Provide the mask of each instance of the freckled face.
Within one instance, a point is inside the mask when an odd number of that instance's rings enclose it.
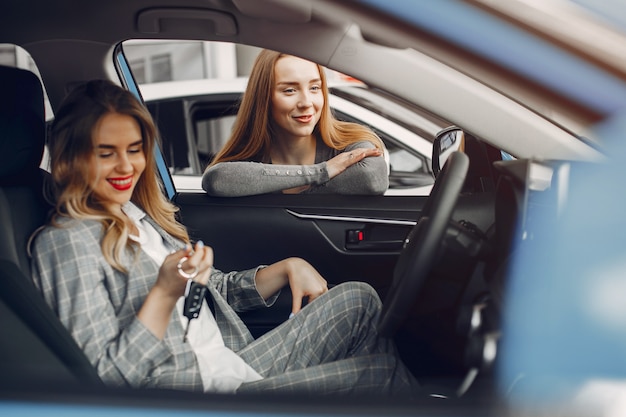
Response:
[[[271,107],[272,118],[278,135],[282,138],[288,139],[309,138],[320,118],[324,100],[320,75],[316,64],[293,56],[285,56],[278,59],[274,68],[275,83],[272,94]]]
[[[136,185],[146,166],[146,161],[143,149],[143,141],[139,124],[133,117],[116,113],[108,113],[102,117],[94,129],[93,136],[95,143],[95,152],[92,157],[91,166],[91,176],[93,183],[94,192],[110,210],[117,211],[124,204],[129,201]]]

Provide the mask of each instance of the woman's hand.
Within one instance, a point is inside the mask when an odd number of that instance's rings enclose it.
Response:
[[[302,307],[302,302],[305,297],[310,302],[324,293],[328,291],[327,283],[325,279],[319,274],[317,270],[306,261],[300,258],[287,258],[258,271],[256,277],[256,282],[257,290],[264,299],[268,299],[272,295],[289,283],[293,296],[292,313],[296,313],[300,311]]]
[[[288,275],[288,281],[291,289],[293,301],[292,302],[292,313],[295,314],[301,311],[303,299],[306,298],[309,303],[324,293],[328,291],[327,281],[322,277],[316,269],[305,260],[298,258],[289,258]]]
[[[184,256],[188,258],[180,267],[187,274],[195,273],[197,267],[197,275],[192,279],[203,284],[207,285],[213,263],[213,252],[212,248],[205,246],[201,241],[196,244],[194,248],[190,245],[167,256],[160,268],[156,282],[150,291],[137,315],[138,319],[159,339],[163,338],[169,324],[170,318],[177,301],[183,295],[188,279],[180,275],[178,269],[178,264]]]
[[[326,162],[329,178],[331,179],[345,171],[349,167],[362,160],[368,157],[373,157],[382,156],[383,154],[382,150],[375,148],[358,148],[347,152],[343,152],[336,156]]]
[[[179,274],[178,267],[178,263],[185,257],[188,259],[182,263],[181,268],[184,273],[191,274],[197,271],[197,275],[192,279],[204,285],[207,285],[213,263],[213,253],[212,248],[204,245],[202,241],[198,241],[193,251],[191,244],[186,247],[167,256],[164,262],[159,270],[159,274],[155,286],[160,286],[164,293],[176,299],[183,295],[187,280],[188,279]]]

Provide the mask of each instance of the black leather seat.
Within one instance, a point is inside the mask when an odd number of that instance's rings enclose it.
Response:
[[[45,222],[46,214],[50,207],[45,201],[42,194],[43,184],[48,174],[39,168],[44,148],[45,134],[44,103],[42,89],[37,77],[30,72],[8,67],[0,67],[0,148],[0,221],[2,225],[2,237],[0,241],[0,259],[5,259],[15,263],[24,271],[28,273],[30,268],[26,250],[28,238],[37,227]]]
[[[10,67],[0,67],[0,174],[0,328],[3,332],[0,342],[0,387],[13,387],[22,383],[28,386],[77,383],[84,384],[102,384],[95,370],[30,280],[30,265],[27,248],[29,238],[38,227],[44,224],[51,207],[45,200],[43,189],[49,174],[39,168],[45,145],[45,125],[43,92],[39,79],[31,72]]]

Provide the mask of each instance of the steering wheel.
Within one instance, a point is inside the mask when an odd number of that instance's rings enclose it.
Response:
[[[443,239],[468,171],[469,165],[469,159],[467,155],[458,151],[451,154],[436,179],[432,190],[416,224],[407,236],[394,271],[394,275],[391,287],[384,301],[378,328],[379,334],[384,337],[389,337],[393,336],[407,316],[435,263]]]

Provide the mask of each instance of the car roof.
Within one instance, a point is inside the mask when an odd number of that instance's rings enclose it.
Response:
[[[203,79],[161,82],[141,84],[139,87],[143,98],[146,102],[182,97],[189,97],[200,96],[208,94],[218,94],[235,93],[240,94],[244,92],[248,81],[248,77],[239,77],[237,78]]]

